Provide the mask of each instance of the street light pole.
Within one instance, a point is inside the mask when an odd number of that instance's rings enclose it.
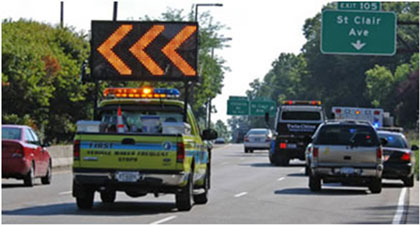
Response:
[[[224,5],[220,3],[198,3],[200,4],[195,4],[195,17],[194,21],[198,23],[198,7],[202,6],[207,7],[221,7]],[[210,99],[207,105],[208,109],[208,128],[210,128],[210,124],[211,122],[210,118],[211,110],[211,99]],[[194,85],[191,85],[191,91],[193,94],[194,90]],[[213,49],[212,51],[212,59],[213,57]],[[207,115],[207,111],[206,109],[206,113]]]

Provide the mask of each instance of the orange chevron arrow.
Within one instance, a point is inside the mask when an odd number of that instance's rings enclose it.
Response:
[[[154,25],[132,46],[129,50],[149,71],[151,74],[156,75],[162,75],[165,73],[164,72],[156,63],[144,50],[165,28],[164,25]]]
[[[108,39],[97,48],[97,51],[101,53],[110,64],[122,75],[131,75],[132,73],[131,69],[112,51],[112,47],[113,49],[132,29],[132,25],[121,25]]]
[[[196,71],[178,54],[175,50],[196,31],[197,27],[195,26],[186,26],[162,49],[162,51],[183,74],[187,76],[194,76],[196,75]]]

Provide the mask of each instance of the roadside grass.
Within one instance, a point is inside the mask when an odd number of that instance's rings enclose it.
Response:
[[[412,145],[416,145],[419,146],[419,135],[418,131],[414,130],[410,130],[408,131],[407,131],[405,135],[406,135],[407,141],[409,142],[410,148]],[[417,180],[419,180],[419,151],[415,151],[414,154],[415,152],[416,161],[415,172]]]

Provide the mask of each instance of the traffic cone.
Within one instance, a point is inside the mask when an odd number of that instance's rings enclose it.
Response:
[[[124,127],[122,115],[121,108],[119,105],[118,109],[117,120],[117,132],[120,133],[124,133]]]

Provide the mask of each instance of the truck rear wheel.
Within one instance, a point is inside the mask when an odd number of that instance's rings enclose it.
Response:
[[[206,204],[208,202],[208,198],[209,182],[210,178],[209,174],[209,170],[207,170],[205,177],[203,186],[204,192],[193,196],[194,203],[199,204]]]
[[[176,207],[177,207],[179,211],[188,211],[192,208],[192,204],[193,180],[193,174],[192,172],[189,176],[187,185],[183,189],[183,190],[177,193],[176,194]]]
[[[310,174],[309,177],[309,187],[312,192],[316,192],[321,191],[321,180],[318,176]]]
[[[91,209],[93,205],[94,197],[94,191],[84,191],[86,192],[82,195],[76,197],[76,202],[79,209]]]
[[[100,194],[101,199],[103,203],[114,203],[116,198],[116,191],[112,191],[111,189],[111,191],[107,190],[108,191],[102,191]]]
[[[382,187],[382,183],[381,179],[375,179],[370,183],[369,188],[369,189],[372,193],[376,194],[381,192]]]

